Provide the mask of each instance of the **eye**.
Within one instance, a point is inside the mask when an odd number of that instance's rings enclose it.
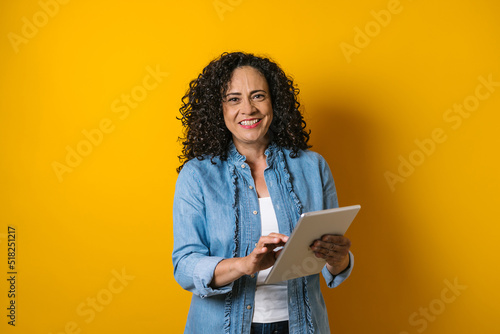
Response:
[[[254,99],[259,100],[263,100],[265,97],[265,95],[263,94],[257,94],[253,96]]]

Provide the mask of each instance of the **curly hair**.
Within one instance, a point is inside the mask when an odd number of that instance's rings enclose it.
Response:
[[[291,150],[290,157],[294,158],[298,156],[299,151],[311,148],[308,144],[310,132],[305,130],[306,124],[299,109],[300,105],[298,99],[299,89],[295,86],[291,77],[287,76],[277,64],[268,58],[258,57],[249,53],[237,52],[229,53],[225,52],[219,57],[213,60],[206,66],[198,77],[190,82],[188,91],[182,98],[182,105],[179,110],[182,116],[178,118],[184,127],[184,138],[179,137],[183,145],[182,155],[178,156],[181,165],[176,169],[179,173],[186,162],[195,158],[201,160],[208,156],[214,164],[213,158],[218,157],[222,160],[226,160],[229,147],[232,141],[232,134],[227,128],[224,121],[222,102],[227,91],[234,69],[245,66],[251,66],[263,74],[268,84],[272,101],[273,119],[269,129],[271,140],[279,146]]]

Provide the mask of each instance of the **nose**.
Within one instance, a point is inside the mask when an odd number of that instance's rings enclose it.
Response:
[[[254,113],[258,110],[257,109],[253,102],[251,99],[244,99],[241,112],[244,114],[249,114],[249,115]]]

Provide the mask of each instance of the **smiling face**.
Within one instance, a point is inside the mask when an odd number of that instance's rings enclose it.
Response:
[[[223,113],[226,126],[232,134],[234,144],[239,151],[252,148],[265,149],[269,142],[268,130],[273,118],[273,113],[270,93],[266,79],[259,71],[252,67],[248,66],[243,66],[234,70],[227,90],[226,95],[223,99]]]

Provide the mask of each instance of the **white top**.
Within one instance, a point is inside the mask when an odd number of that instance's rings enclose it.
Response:
[[[253,318],[253,322],[260,323],[269,323],[289,320],[287,296],[287,282],[285,281],[272,284],[263,284],[272,267],[258,273],[256,290],[255,295],[255,302]],[[273,232],[279,232],[278,223],[270,196],[264,198],[259,198],[259,204],[261,216],[261,235],[266,236]]]

